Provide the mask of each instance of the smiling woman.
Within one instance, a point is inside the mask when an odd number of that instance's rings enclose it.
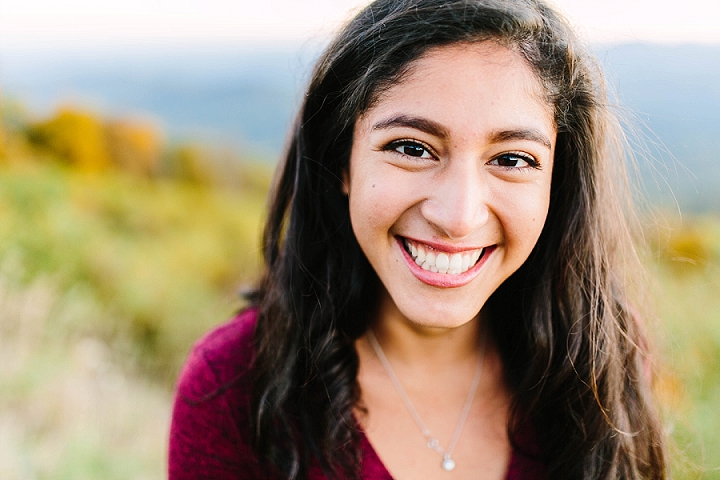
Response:
[[[318,62],[276,180],[264,240],[266,269],[250,308],[197,343],[179,379],[170,443],[170,478],[277,478],[632,479],[665,477],[663,438],[650,400],[647,342],[626,283],[638,269],[623,208],[624,154],[617,125],[607,108],[602,76],[561,18],[539,0],[376,0],[345,27]]]
[[[493,42],[435,48],[416,61],[410,74],[386,91],[380,101],[358,119],[354,131],[349,170],[345,184],[353,230],[360,246],[396,306],[406,318],[426,326],[458,327],[477,315],[490,295],[527,259],[542,230],[549,205],[555,131],[551,108],[540,94],[542,88],[531,69],[519,54]],[[464,256],[468,262],[462,274]]]
[[[384,93],[379,101],[356,121],[348,171],[344,179],[352,228],[358,243],[383,286],[368,336],[356,341],[360,362],[358,381],[367,415],[357,411],[363,431],[394,478],[420,478],[437,469],[438,458],[426,455],[419,442],[418,426],[443,458],[442,468],[453,472],[455,478],[503,478],[512,454],[505,432],[509,392],[506,388],[496,348],[480,348],[484,304],[497,288],[526,261],[541,234],[550,202],[555,126],[550,106],[541,97],[541,85],[521,55],[492,41],[435,47],[416,60],[410,73]],[[414,385],[407,409],[419,418],[413,420],[399,407],[406,395],[401,384]],[[465,403],[470,422],[461,412],[468,389],[475,402]],[[394,370],[385,358],[381,342],[395,362]],[[400,369],[404,381],[388,382]],[[444,393],[433,398],[438,388]]]

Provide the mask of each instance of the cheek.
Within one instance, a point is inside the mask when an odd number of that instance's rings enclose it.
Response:
[[[549,204],[549,192],[544,188],[536,188],[514,196],[502,205],[502,211],[500,215],[505,235],[505,239],[509,246],[513,246],[517,248],[516,254],[526,257],[534,247],[543,229],[547,216]]]
[[[413,193],[408,187],[408,179],[398,174],[391,168],[385,168],[381,166],[373,165],[368,162],[367,168],[357,168],[352,173],[349,192],[350,211],[353,222],[354,228],[361,227],[365,228],[372,227],[376,228],[382,226],[386,228],[397,221],[412,202]]]
[[[349,191],[349,204],[351,220],[353,229],[361,244],[365,248],[362,244],[363,239],[376,234],[386,221],[385,217],[387,213],[387,209],[383,208],[383,205],[390,203],[387,192],[383,188],[382,184],[378,185],[378,181],[361,174],[365,172],[358,172],[359,174],[354,176],[351,183],[352,187]]]

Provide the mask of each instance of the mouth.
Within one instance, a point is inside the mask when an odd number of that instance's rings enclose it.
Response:
[[[430,246],[403,237],[399,237],[401,245],[415,263],[417,265],[425,271],[453,276],[462,275],[479,263],[484,256],[488,248],[473,249],[455,252],[443,251]]]

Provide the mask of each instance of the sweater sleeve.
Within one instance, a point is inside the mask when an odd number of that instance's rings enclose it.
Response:
[[[219,480],[242,479],[264,479],[269,477],[261,467],[249,441],[249,386],[247,368],[251,356],[248,351],[254,317],[248,321],[247,314],[243,314],[229,323],[220,327],[199,341],[192,350],[178,380],[169,438],[168,479],[173,480],[208,479]]]

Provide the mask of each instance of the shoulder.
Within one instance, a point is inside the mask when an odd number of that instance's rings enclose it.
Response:
[[[201,478],[225,479],[248,478],[266,478],[254,453],[250,432],[250,407],[251,383],[250,368],[253,357],[253,340],[257,309],[247,309],[230,321],[209,332],[194,345],[178,379],[172,416],[169,449],[169,478],[173,480]]]
[[[531,423],[525,422],[515,434],[513,440],[513,452],[506,476],[506,480],[541,480],[547,478],[545,464],[542,459],[540,444],[535,427]]]
[[[254,307],[242,312],[228,322],[215,328],[195,343],[180,374],[177,387],[177,392],[187,397],[189,401],[198,401],[214,393],[217,389],[226,387],[228,383],[242,383],[243,378],[248,376],[250,366],[254,354],[253,341],[254,331],[257,319],[257,311]]]

